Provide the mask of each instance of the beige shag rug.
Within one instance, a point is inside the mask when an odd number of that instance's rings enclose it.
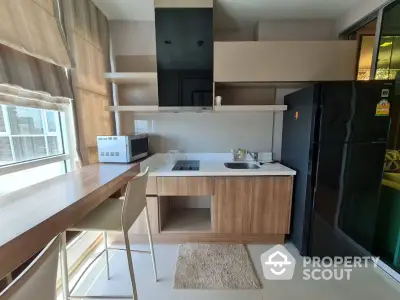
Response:
[[[255,272],[246,248],[244,245],[202,244],[185,244],[179,246],[179,251],[174,280],[174,289],[261,289],[260,282]]]

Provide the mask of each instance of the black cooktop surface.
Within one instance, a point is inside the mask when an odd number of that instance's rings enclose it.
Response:
[[[199,169],[199,160],[178,160],[172,170],[173,171],[198,171]]]

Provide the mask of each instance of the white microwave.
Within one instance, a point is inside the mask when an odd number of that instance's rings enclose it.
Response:
[[[144,157],[148,155],[148,134],[140,134],[138,135],[116,136],[97,136],[98,156],[99,162],[129,163]]]

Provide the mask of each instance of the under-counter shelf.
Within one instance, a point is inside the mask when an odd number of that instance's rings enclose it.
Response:
[[[161,196],[158,201],[159,205],[159,219],[160,233],[180,233],[203,232],[212,232],[211,213],[211,197],[207,196]]]
[[[211,223],[211,213],[209,208],[183,208],[171,210],[168,214],[167,217],[161,229],[161,233],[172,233],[195,232],[211,232],[212,228]]]
[[[153,83],[157,81],[157,72],[111,72],[109,73],[105,73],[104,76],[107,80],[116,84],[149,84]]]

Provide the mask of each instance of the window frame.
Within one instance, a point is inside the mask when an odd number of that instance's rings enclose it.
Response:
[[[72,105],[67,105],[61,110],[57,111],[58,113],[63,112],[65,117],[59,118],[61,134],[61,141],[64,151],[62,154],[54,155],[44,157],[0,166],[0,176],[9,174],[58,162],[64,162],[65,168],[65,173],[66,173],[74,169],[75,153],[72,117]],[[6,110],[5,106],[0,106],[2,110],[5,124],[6,132],[0,132],[1,137],[9,136],[13,158],[15,161],[15,153],[13,148],[13,144],[11,140],[12,137],[11,132],[8,115],[5,111]],[[42,119],[44,132],[43,135],[47,147],[47,137],[48,127],[46,115],[44,109],[42,109]],[[53,136],[51,133],[48,136]]]

